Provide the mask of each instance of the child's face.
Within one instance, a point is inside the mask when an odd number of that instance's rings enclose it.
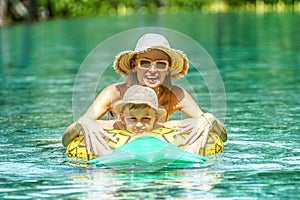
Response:
[[[125,107],[123,111],[122,118],[123,122],[125,122],[125,125],[128,132],[137,133],[149,132],[153,130],[156,121],[156,112],[151,108],[147,107],[137,108],[133,108],[129,109],[128,107]]]

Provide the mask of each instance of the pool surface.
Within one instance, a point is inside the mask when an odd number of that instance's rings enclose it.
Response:
[[[65,20],[57,20],[0,28],[0,103],[0,199],[6,199],[300,199],[299,189],[300,183],[300,64],[300,13],[273,13],[257,14],[252,12],[220,13],[222,14],[183,12],[175,13],[135,15],[119,17],[113,16],[90,17]],[[180,32],[192,38],[202,45],[216,64],[222,78],[226,94],[226,115],[224,119],[228,132],[228,141],[225,145],[225,153],[210,157],[205,165],[184,169],[149,171],[138,172],[130,170],[118,171],[107,168],[88,167],[72,164],[66,157],[60,140],[64,129],[73,121],[72,102],[73,87],[81,64],[89,53],[101,42],[118,33],[135,28],[148,26],[162,27]],[[196,72],[191,69],[186,78],[193,87],[199,104],[204,111],[211,112],[210,94],[203,80],[199,80]],[[114,82],[119,81],[121,77],[109,67],[97,85],[97,91]],[[91,83],[86,79],[87,86]]]

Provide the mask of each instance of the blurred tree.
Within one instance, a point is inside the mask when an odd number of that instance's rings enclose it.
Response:
[[[299,11],[300,0],[0,0],[0,26],[5,23],[6,19],[10,19],[20,21],[25,21],[44,20],[53,17],[74,17],[88,15],[111,14],[119,14],[121,15],[128,14],[139,11],[148,12],[158,11],[162,8],[167,11],[170,10],[179,10],[183,9],[190,10],[200,10],[211,5],[226,5],[226,8],[231,9],[247,9],[256,8],[263,9],[260,11],[264,12],[266,8],[273,11],[278,8],[282,8],[282,6],[275,6],[285,4],[287,9],[291,8]]]
[[[7,0],[0,0],[0,26],[3,26],[5,24],[7,16]]]

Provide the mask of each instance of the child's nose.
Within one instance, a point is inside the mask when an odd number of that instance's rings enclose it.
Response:
[[[136,125],[136,127],[140,128],[144,126],[143,125],[141,122],[137,122]]]

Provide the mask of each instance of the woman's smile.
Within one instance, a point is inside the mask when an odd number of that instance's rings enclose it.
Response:
[[[154,84],[158,82],[160,83],[160,75],[156,73],[152,73],[146,72],[144,78],[144,82],[147,83]]]

